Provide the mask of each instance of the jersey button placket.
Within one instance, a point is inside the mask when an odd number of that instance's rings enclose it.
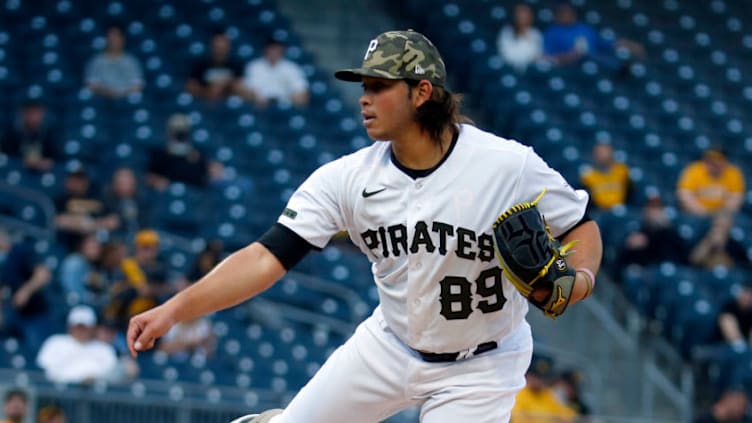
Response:
[[[415,342],[419,341],[421,329],[419,325],[420,320],[416,316],[420,313],[421,299],[416,296],[420,295],[420,286],[422,264],[420,254],[424,253],[423,249],[419,249],[415,254],[408,254],[408,275],[407,296],[406,300],[408,305],[407,321],[408,335],[411,341]],[[416,225],[421,219],[422,202],[421,195],[421,189],[424,183],[416,180],[411,187],[407,203],[407,213],[408,239],[414,239]]]

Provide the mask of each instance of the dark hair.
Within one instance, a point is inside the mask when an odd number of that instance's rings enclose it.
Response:
[[[436,143],[441,144],[441,137],[445,129],[448,127],[454,131],[456,126],[461,123],[473,123],[471,119],[461,114],[461,104],[464,97],[460,94],[452,93],[444,88],[439,86],[434,86],[431,98],[419,107],[416,114],[416,120],[421,127]],[[411,89],[408,92],[408,96],[412,96],[412,88],[418,86],[419,80],[404,80]]]
[[[39,98],[35,98],[29,97],[24,100],[21,104],[21,108],[23,109],[40,108],[45,108],[45,103]]]
[[[11,389],[6,392],[4,396],[4,400],[6,403],[9,401],[14,397],[20,397],[24,402],[28,402],[28,397],[27,393],[23,390],[19,389]]]
[[[123,25],[119,22],[112,22],[107,25],[106,30],[107,33],[112,30],[116,30],[120,32],[121,34],[125,35],[125,30]]]
[[[274,37],[270,37],[265,40],[264,46],[267,47],[277,46],[286,47],[286,43],[282,40],[278,38]]]
[[[211,32],[212,38],[219,36],[227,37],[227,32],[226,28],[222,27],[216,27],[212,29],[212,34]]]

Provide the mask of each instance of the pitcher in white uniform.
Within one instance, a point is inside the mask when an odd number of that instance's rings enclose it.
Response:
[[[165,334],[174,323],[238,304],[269,288],[312,249],[323,249],[335,233],[345,230],[371,262],[381,303],[343,346],[339,347],[285,409],[247,417],[238,421],[285,423],[376,423],[406,408],[418,405],[422,423],[493,423],[508,422],[516,393],[523,387],[532,352],[531,330],[525,318],[529,305],[505,277],[495,257],[491,227],[497,216],[515,203],[528,202],[548,190],[538,206],[555,236],[565,243],[577,239],[577,253],[566,258],[570,266],[594,274],[598,272],[602,249],[598,227],[585,214],[588,197],[584,191],[575,190],[530,148],[474,127],[459,113],[459,97],[446,89],[446,69],[437,49],[424,35],[413,31],[389,31],[370,41],[360,68],[337,71],[338,79],[361,82],[364,90],[360,101],[363,123],[374,144],[320,167],[296,190],[276,224],[257,241],[233,253],[205,277],[164,304],[131,319],[127,340],[133,354],[152,347],[155,339]],[[583,299],[589,290],[585,274],[578,271],[571,303]]]

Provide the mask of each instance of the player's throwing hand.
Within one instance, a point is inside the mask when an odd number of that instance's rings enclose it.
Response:
[[[138,352],[147,350],[153,347],[156,339],[167,333],[176,322],[167,308],[163,305],[147,311],[131,318],[127,332],[127,344],[131,355],[135,358]]]

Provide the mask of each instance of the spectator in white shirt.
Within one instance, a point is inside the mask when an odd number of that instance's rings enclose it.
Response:
[[[37,356],[37,363],[45,372],[46,377],[51,381],[57,383],[90,383],[97,380],[110,380],[117,369],[118,360],[113,346],[96,339],[97,318],[93,309],[85,305],[80,305],[71,309],[67,317],[68,333],[53,335],[44,342]]]
[[[502,28],[497,37],[497,46],[499,54],[507,64],[512,66],[519,71],[523,71],[532,63],[541,58],[543,50],[543,38],[539,30],[533,26],[534,22],[534,15],[531,7],[525,4],[518,4],[514,9],[513,25],[507,25]]]
[[[243,88],[243,97],[253,102],[259,107],[266,107],[270,101],[275,100],[279,102],[290,102],[298,107],[307,105],[309,96],[307,79],[301,66],[285,57],[286,45],[279,40],[271,40],[266,43],[263,56],[253,60],[247,64],[245,70]]]

